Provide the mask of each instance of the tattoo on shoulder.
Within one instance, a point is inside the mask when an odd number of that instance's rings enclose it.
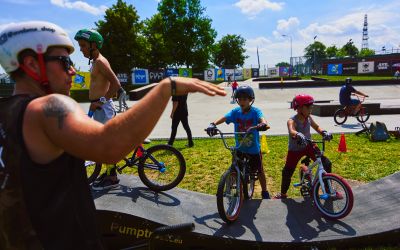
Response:
[[[44,104],[43,109],[43,111],[46,117],[54,117],[58,119],[58,128],[63,129],[64,119],[68,114],[68,113],[73,112],[74,106],[68,98],[60,95],[55,95],[50,97],[49,96],[48,102]]]

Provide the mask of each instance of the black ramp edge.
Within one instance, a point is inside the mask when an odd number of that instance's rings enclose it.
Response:
[[[189,222],[195,222],[195,232],[184,234],[163,244],[172,244],[172,249],[182,248],[193,249],[215,249],[228,248],[232,249],[289,248],[343,246],[353,246],[372,245],[390,243],[398,243],[400,238],[400,172],[392,175],[359,187],[353,190],[355,199],[352,212],[344,219],[337,221],[331,221],[324,219],[309,201],[301,198],[281,200],[257,200],[245,201],[239,219],[232,225],[226,225],[219,217],[217,210],[215,196],[190,191],[177,188],[163,193],[155,193],[146,188],[137,177],[121,175],[121,188],[104,192],[94,192],[93,194],[97,208],[99,212],[98,216],[101,230],[108,245],[115,249],[121,248],[128,244],[148,239],[141,234],[147,235],[160,225],[172,225]],[[141,230],[139,239],[134,229]]]

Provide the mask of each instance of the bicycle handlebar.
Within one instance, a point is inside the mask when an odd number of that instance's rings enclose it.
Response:
[[[155,229],[153,232],[152,236],[155,235],[164,235],[168,234],[179,233],[190,232],[194,230],[195,226],[195,224],[191,222],[189,223],[184,223],[176,225],[166,226],[160,227]]]

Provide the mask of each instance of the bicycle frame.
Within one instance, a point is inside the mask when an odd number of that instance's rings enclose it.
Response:
[[[325,140],[317,141],[306,139],[309,145],[313,146],[314,145],[320,143],[322,144],[322,150],[319,150],[313,147],[314,152],[316,157],[316,159],[312,164],[308,166],[308,169],[307,174],[309,174],[311,179],[311,186],[314,186],[317,181],[320,183],[323,194],[319,197],[325,200],[327,200],[328,199],[330,195],[326,192],[325,184],[322,180],[322,176],[327,173],[324,168],[321,159],[324,153],[325,149]],[[313,175],[312,171],[314,167],[316,167],[317,165],[317,168],[315,172],[315,175]],[[306,175],[303,175],[302,180],[301,178],[301,183],[303,183]]]
[[[123,169],[129,166],[130,167],[134,166],[138,167],[140,160],[146,156],[147,156],[147,151],[144,147],[140,145],[141,146],[136,147],[131,157],[129,158],[124,158],[125,164],[122,166],[117,168],[118,173],[122,174]],[[148,157],[156,164],[146,164],[146,167],[152,169],[159,170],[162,174],[165,170],[165,166],[161,163],[156,160],[152,155],[148,155]],[[137,154],[140,149],[142,153],[142,155],[141,156],[137,156]]]

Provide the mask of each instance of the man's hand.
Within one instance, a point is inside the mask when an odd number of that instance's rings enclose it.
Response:
[[[305,135],[299,132],[298,131],[295,138],[297,139],[297,143],[302,146],[305,146],[307,143]]]
[[[332,134],[324,130],[323,132],[322,130],[322,134],[323,140],[329,141],[333,139],[333,138]]]
[[[172,77],[173,81],[174,79],[176,83],[176,95],[184,95],[190,93],[198,92],[203,93],[210,96],[214,96],[217,95],[224,96],[227,94],[223,89],[223,88],[198,79],[193,78],[177,77]],[[169,78],[165,80],[169,81]]]
[[[101,106],[104,105],[100,102],[92,102],[90,105],[89,110],[95,111],[97,109],[101,109]]]
[[[207,129],[206,130],[207,134],[211,137],[217,134],[217,128],[215,123],[210,123]]]

